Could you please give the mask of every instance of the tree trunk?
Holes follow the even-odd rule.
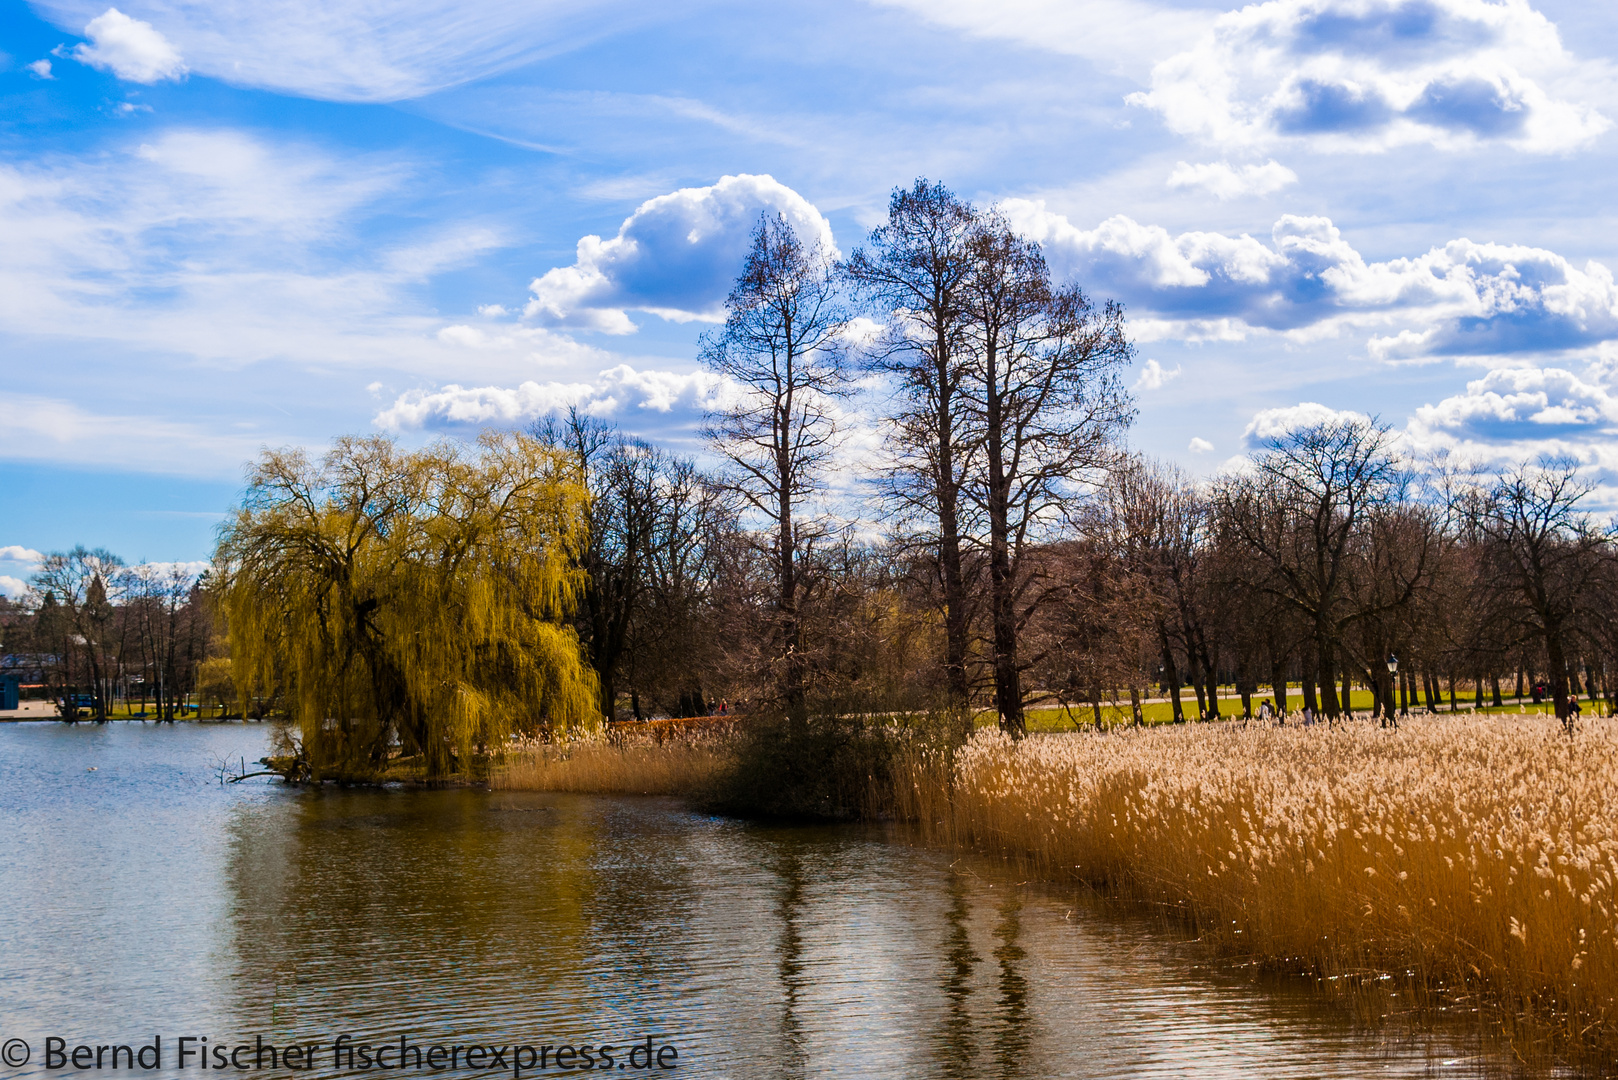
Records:
[[[787,433],[785,429],[777,431],[778,506],[777,523],[778,607],[781,659],[781,697],[788,721],[788,734],[795,739],[806,737],[808,720],[798,613],[798,586],[796,576],[795,544],[791,481],[792,474],[785,444]]]
[[[1559,624],[1547,619],[1546,638],[1547,657],[1550,675],[1550,688],[1557,718],[1561,721],[1570,735],[1574,731],[1568,705],[1567,666]]]
[[[1160,646],[1162,653],[1166,689],[1172,705],[1172,715],[1174,723],[1184,723],[1184,717],[1180,695],[1181,686],[1177,666],[1164,624],[1160,621],[1158,625]]]
[[[940,573],[942,578],[946,640],[946,684],[952,704],[967,713],[968,736],[971,727],[967,664],[969,645],[967,597],[962,561],[958,514],[959,489],[954,477],[953,406],[949,392],[948,355],[946,350],[935,374],[939,387],[937,465]]]
[[[1026,734],[1018,668],[1014,570],[1010,546],[1010,483],[1005,460],[1003,403],[1000,398],[999,373],[995,346],[991,343],[985,352],[985,436],[984,445],[988,484],[987,496],[991,614],[996,708],[1001,729],[1017,739]]]
[[[1272,654],[1271,665],[1271,682],[1276,710],[1283,718],[1287,712],[1287,695],[1288,687],[1286,675],[1286,667],[1284,659],[1276,659]]]
[[[1334,719],[1340,714],[1334,687],[1334,667],[1331,647],[1324,637],[1317,637],[1317,656],[1319,683],[1319,691],[1322,709],[1329,719]]]

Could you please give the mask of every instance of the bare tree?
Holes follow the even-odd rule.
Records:
[[[995,701],[1001,727],[1016,736],[1025,732],[1018,637],[1039,596],[1023,573],[1025,553],[1053,535],[1063,499],[1072,495],[1085,474],[1102,464],[1112,440],[1131,422],[1134,413],[1118,372],[1132,358],[1121,307],[1111,301],[1096,309],[1078,287],[1053,288],[1040,246],[1017,235],[1003,218],[989,213],[973,233],[973,268],[964,288],[969,354],[960,386],[977,455],[963,492],[981,514],[986,534],[977,540],[987,551]]]
[[[1569,640],[1581,612],[1587,607],[1592,586],[1599,578],[1610,540],[1579,509],[1592,487],[1578,475],[1576,462],[1564,459],[1547,459],[1535,464],[1522,464],[1498,477],[1487,489],[1470,493],[1464,504],[1468,520],[1483,541],[1484,579],[1487,590],[1501,601],[1498,609],[1527,635],[1543,642],[1551,695],[1557,715],[1572,733],[1573,726],[1569,708]]]
[[[148,687],[154,696],[158,720],[173,722],[196,664],[201,660],[209,629],[207,606],[199,590],[199,577],[183,565],[143,564],[129,569],[123,576],[123,618],[132,629],[141,658],[140,674],[143,702]]]
[[[972,601],[963,555],[962,486],[970,452],[962,386],[968,352],[966,290],[974,268],[974,239],[979,215],[942,185],[918,179],[910,190],[896,189],[891,196],[887,222],[871,231],[866,248],[858,249],[842,269],[869,306],[887,322],[886,334],[871,355],[870,366],[892,378],[897,398],[890,445],[897,464],[883,479],[893,514],[909,523],[926,522],[907,538],[930,549],[934,561],[944,621],[946,685],[953,703],[964,710],[969,700],[968,663]]]
[[[531,433],[542,442],[565,452],[576,464],[590,497],[586,541],[577,557],[589,578],[575,621],[597,676],[602,714],[610,721],[616,714],[619,674],[626,662],[632,633],[645,599],[647,565],[659,516],[660,487],[670,462],[667,453],[644,442],[622,436],[613,426],[572,409],[561,419],[554,418],[534,425]]]
[[[740,392],[734,403],[709,415],[703,433],[728,464],[728,484],[749,506],[770,520],[775,644],[780,702],[795,725],[807,722],[806,667],[803,660],[799,607],[804,589],[800,565],[808,548],[825,533],[825,525],[807,516],[806,503],[821,486],[837,433],[835,402],[849,391],[848,368],[841,338],[846,322],[826,255],[816,246],[805,248],[791,226],[780,216],[760,219],[741,273],[726,302],[727,320],[722,330],[703,338],[702,359],[708,367],[736,385]]]
[[[1257,460],[1253,475],[1235,477],[1223,484],[1216,497],[1221,524],[1257,570],[1249,585],[1294,609],[1309,625],[1322,705],[1329,718],[1339,715],[1339,704],[1334,685],[1347,627],[1373,611],[1354,605],[1351,583],[1367,523],[1375,510],[1399,499],[1401,473],[1388,448],[1388,428],[1359,420],[1337,420],[1298,429],[1272,439]]]
[[[79,545],[68,552],[48,553],[31,580],[30,587],[46,599],[62,663],[67,664],[75,654],[83,659],[84,671],[94,691],[94,714],[97,721],[106,721],[122,643],[114,636],[113,603],[123,568],[122,560],[104,549],[89,550]]]

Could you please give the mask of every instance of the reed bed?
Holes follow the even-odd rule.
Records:
[[[730,758],[723,733],[688,733],[664,738],[616,733],[595,733],[556,743],[533,740],[514,741],[501,763],[491,770],[490,785],[494,789],[616,794],[694,795],[706,789]]]
[[[1589,720],[1571,740],[1552,718],[1519,715],[1409,720],[1395,732],[1365,723],[1310,728],[1226,724],[1007,739],[995,732],[980,733],[955,755],[912,754],[895,793],[899,809],[941,841],[1021,854],[1052,875],[1078,876],[1146,901],[1174,905],[1219,945],[1326,978],[1406,977],[1455,1001],[1488,1004],[1506,1027],[1521,1019],[1577,1048],[1618,1049],[1618,950],[1614,917],[1618,848],[1618,721]]]

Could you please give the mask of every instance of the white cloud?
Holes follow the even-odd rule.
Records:
[[[1193,437],[1188,444],[1188,450],[1193,453],[1201,454],[1214,450],[1214,444],[1207,440],[1200,437]]]
[[[644,311],[678,322],[723,320],[723,301],[743,263],[750,235],[762,215],[781,213],[807,246],[818,242],[827,258],[837,254],[829,223],[809,201],[767,175],[726,176],[710,187],[681,189],[646,201],[625,221],[614,238],[587,235],[578,242],[576,263],[552,269],[530,284],[534,295],[524,314],[546,324],[619,334],[633,333],[636,329],[627,312]]]
[[[1282,437],[1291,431],[1336,421],[1369,422],[1370,418],[1364,414],[1350,410],[1337,410],[1315,402],[1304,402],[1296,405],[1262,410],[1256,413],[1243,432],[1243,440],[1249,446],[1258,446],[1270,440]]]
[[[1137,390],[1156,390],[1162,388],[1165,384],[1181,375],[1183,370],[1178,364],[1172,370],[1166,369],[1155,359],[1147,359],[1133,387]]]
[[[133,573],[144,577],[162,579],[171,579],[175,577],[192,581],[211,568],[211,563],[206,560],[193,560],[191,561],[156,562],[139,563],[129,568]]]
[[[1618,395],[1598,364],[1581,376],[1560,367],[1516,367],[1492,370],[1481,378],[1468,382],[1464,391],[1418,409],[1409,424],[1409,436],[1415,447],[1458,451],[1467,459],[1514,460],[1549,452],[1571,452],[1588,460],[1594,452],[1607,460],[1608,468],[1618,464],[1618,449],[1606,449],[1618,433]]]
[[[322,0],[256,0],[252,3],[229,3],[216,0],[141,0],[140,11],[183,45],[187,62],[194,72],[231,83],[338,101],[391,101],[412,98],[499,73],[587,41],[608,29],[620,30],[678,15],[687,4],[633,5],[615,0],[484,0],[473,5],[455,0],[390,0],[386,3],[335,3]],[[61,28],[75,31],[100,12],[105,0],[36,0],[33,6]]]
[[[1586,101],[1578,100],[1581,64],[1563,48],[1557,28],[1525,0],[1272,0],[1225,13],[1195,46],[1155,65],[1150,91],[1130,95],[1129,102],[1158,111],[1173,131],[1223,146],[1261,146],[1280,140],[1299,140],[1325,151],[1374,152],[1400,145],[1427,144],[1447,149],[1498,141],[1531,152],[1559,152],[1586,144],[1611,125]]]
[[[21,545],[0,546],[0,561],[11,562],[19,562],[34,566],[40,563],[44,557],[41,552]]]
[[[89,21],[82,31],[91,44],[79,44],[70,52],[73,58],[96,69],[111,72],[119,79],[151,85],[160,81],[182,79],[188,71],[179,51],[149,23],[129,17],[113,6]]]
[[[56,77],[52,74],[52,66],[49,59],[40,59],[25,65],[26,70],[30,71],[36,78],[44,80],[52,80]]]
[[[625,364],[603,371],[592,382],[525,382],[515,387],[446,385],[435,391],[415,390],[406,392],[373,420],[378,427],[389,430],[481,428],[486,426],[513,427],[574,407],[597,418],[622,417],[633,409],[665,414],[677,411],[694,416],[716,406],[728,396],[725,382],[706,370],[683,374],[664,371],[638,371]]]
[[[240,476],[244,463],[257,455],[262,440],[239,434],[221,434],[199,425],[155,419],[138,414],[94,413],[70,402],[26,394],[8,394],[6,400],[7,439],[0,446],[0,458],[212,478]]]
[[[1295,172],[1272,159],[1262,165],[1249,164],[1236,168],[1225,162],[1198,164],[1179,162],[1167,181],[1169,187],[1175,189],[1200,187],[1222,201],[1244,196],[1271,194],[1299,180]]]
[[[18,599],[27,594],[29,590],[26,582],[18,578],[7,575],[0,575],[0,593],[12,599]]]
[[[1557,366],[1497,368],[1467,383],[1464,390],[1416,410],[1402,435],[1407,446],[1415,453],[1447,452],[1451,460],[1493,471],[1549,455],[1569,457],[1583,465],[1597,484],[1594,503],[1607,509],[1618,508],[1618,384],[1614,362],[1618,350],[1606,349],[1580,372]]]
[[[880,5],[900,8],[919,18],[978,37],[1011,41],[1040,50],[1079,56],[1116,71],[1142,72],[1166,50],[1190,47],[1212,24],[1212,13],[1133,0],[1088,0],[1082,4],[1067,0],[998,0],[993,4],[969,0],[873,0]]]
[[[1117,215],[1086,231],[1039,202],[1014,199],[1001,205],[1014,227],[1043,244],[1054,271],[1101,295],[1127,302],[1138,337],[1237,340],[1255,331],[1280,331],[1297,341],[1313,341],[1355,328],[1385,331],[1368,342],[1374,357],[1390,360],[1435,356],[1481,356],[1566,350],[1618,339],[1618,285],[1607,266],[1590,260],[1582,268],[1546,249],[1458,239],[1414,257],[1369,263],[1327,218],[1283,215],[1273,227],[1268,244],[1247,234],[1234,237],[1208,232],[1173,233]]]
[[[0,166],[0,331],[37,340],[114,340],[129,348],[232,364],[284,359],[329,364],[378,363],[421,370],[443,362],[445,346],[433,338],[443,321],[424,311],[416,288],[436,273],[471,262],[505,240],[488,227],[437,221],[421,233],[359,241],[371,215],[385,211],[413,173],[410,162],[374,155],[336,155],[319,148],[255,137],[237,131],[172,128],[89,157]]]

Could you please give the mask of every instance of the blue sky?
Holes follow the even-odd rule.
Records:
[[[1618,144],[1618,20],[1600,4],[1456,0],[1278,0],[1245,8],[1147,0],[889,0],[803,4],[268,0],[250,5],[181,0],[55,0],[0,8],[0,590],[16,591],[34,552],[80,543],[109,546],[129,560],[201,560],[251,458],[262,445],[322,445],[336,433],[385,431],[414,442],[579,404],[636,432],[689,448],[702,405],[722,389],[695,364],[695,338],[711,324],[757,212],[775,209],[846,254],[882,216],[890,189],[924,175],[1005,213],[1044,246],[1056,271],[1126,305],[1138,346],[1136,447],[1206,475],[1281,424],[1338,409],[1381,416],[1410,448],[1502,462],[1551,450],[1578,454],[1618,506],[1618,237],[1612,193]]]

